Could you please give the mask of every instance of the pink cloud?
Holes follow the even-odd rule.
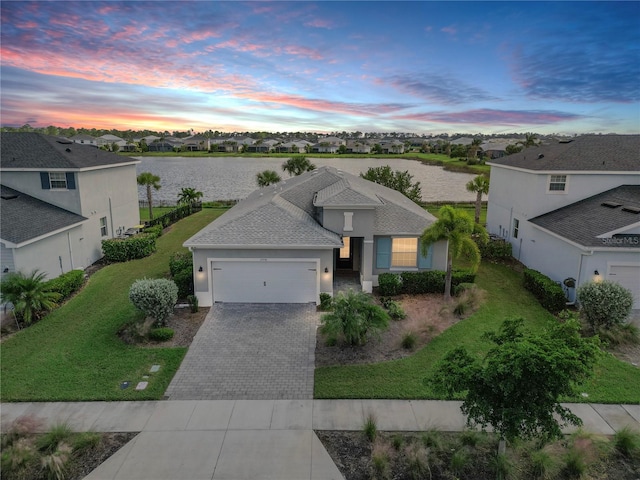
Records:
[[[517,126],[525,124],[542,125],[578,119],[580,116],[573,114],[563,112],[551,111],[541,111],[535,110],[529,111],[505,110],[483,109],[476,109],[462,112],[442,112],[420,113],[405,115],[394,117],[398,119],[455,124],[472,124],[486,126],[498,125],[513,126]]]
[[[445,33],[452,35],[454,35],[457,33],[457,29],[453,26],[442,27],[441,30],[444,34]]]
[[[317,50],[305,47],[303,46],[289,45],[283,48],[284,52],[290,55],[294,55],[309,58],[313,60],[321,60],[325,57]]]
[[[332,29],[336,27],[335,23],[329,20],[325,19],[321,19],[317,18],[303,24],[308,27],[310,27],[328,29]]]

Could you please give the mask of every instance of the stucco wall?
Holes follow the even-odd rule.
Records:
[[[40,172],[6,172],[2,171],[2,184],[36,198],[74,213],[82,215],[81,211],[80,194],[78,188],[74,190],[61,190],[43,189],[40,176]],[[75,171],[76,187],[78,183],[78,173]],[[49,170],[43,169],[42,171],[48,172]]]
[[[373,230],[375,222],[374,214],[374,210],[370,209],[366,210],[358,209],[332,209],[324,208],[322,221],[324,228],[345,236],[354,237],[373,238]],[[349,212],[353,213],[352,221],[353,231],[343,231],[345,220],[344,213]]]

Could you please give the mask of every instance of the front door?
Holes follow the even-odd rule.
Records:
[[[343,241],[344,247],[337,249],[336,268],[339,269],[344,269],[353,270],[353,251],[350,237],[343,237]]]

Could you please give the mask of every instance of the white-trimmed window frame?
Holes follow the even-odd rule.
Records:
[[[396,269],[405,270],[409,269],[413,269],[418,270],[419,241],[419,237],[391,237],[390,266],[390,270]],[[415,251],[405,251],[407,252],[394,251],[394,243],[400,240],[415,240]],[[413,254],[413,259],[414,261],[412,265],[402,265],[394,264],[394,256],[400,254]]]
[[[108,226],[107,217],[105,216],[99,219],[100,229],[101,237],[108,236]]]
[[[65,172],[48,172],[50,189],[53,190],[67,190],[68,188],[67,180]]]
[[[513,220],[512,233],[512,237],[516,239],[519,238],[519,234],[520,226],[519,228],[520,221],[518,218],[514,218]]]
[[[565,174],[549,174],[547,178],[547,193],[552,194],[566,194],[568,191],[569,176]],[[563,190],[556,190],[551,188],[552,185],[563,185]],[[560,180],[563,176],[564,180]]]

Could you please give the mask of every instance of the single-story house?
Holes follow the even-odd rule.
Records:
[[[437,219],[397,191],[330,167],[323,167],[257,190],[188,240],[183,244],[193,252],[195,293],[200,305],[207,306],[215,302],[258,303],[296,303],[319,302],[319,293],[333,294],[333,281],[337,273],[351,273],[358,279],[362,290],[368,292],[378,285],[378,274],[386,272],[442,270],[446,268],[447,242],[439,242],[429,247],[427,256],[421,254],[419,236]]]
[[[615,281],[631,291],[634,296],[634,309],[640,309],[640,135],[585,135],[568,140],[527,148],[518,153],[487,162],[491,167],[491,184],[488,198],[487,231],[504,238],[512,244],[514,257],[530,268],[537,270],[564,286],[566,279],[573,279],[576,287],[586,282],[603,279]],[[568,300],[575,301],[575,288],[567,287]]]

